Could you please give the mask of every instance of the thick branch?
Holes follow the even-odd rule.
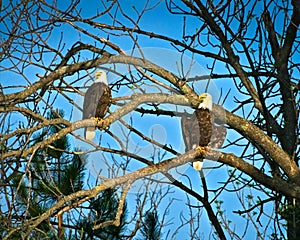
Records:
[[[226,123],[243,135],[248,137],[254,142],[255,142],[264,149],[270,156],[285,172],[294,182],[300,183],[300,172],[295,162],[291,160],[290,156],[281,148],[267,135],[259,128],[250,122],[245,119],[238,116],[226,110]],[[217,105],[214,105],[216,117],[222,118],[224,113],[224,109]]]
[[[300,20],[300,4],[298,0],[292,0],[293,10],[293,11],[290,23],[287,29],[285,41],[282,50],[282,55],[280,56],[282,59],[282,60],[287,62],[287,60],[290,55],[293,44],[294,45],[296,37],[297,37],[297,31],[299,30]]]
[[[287,196],[291,196],[300,199],[300,184],[290,183],[279,178],[273,178],[263,173],[262,171],[238,157],[233,154],[229,154],[212,151],[210,151],[204,156],[208,159],[216,160],[231,166],[245,173],[253,178],[254,180],[275,191],[283,194]]]

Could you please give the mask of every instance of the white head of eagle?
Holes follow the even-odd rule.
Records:
[[[202,108],[203,109],[209,109],[207,110],[212,111],[212,96],[210,94],[206,93],[203,93],[199,95],[199,100],[201,101],[203,101],[199,104],[198,109]]]
[[[95,74],[96,81],[95,79],[94,83],[98,83],[101,82],[108,86],[108,84],[107,77],[105,72],[101,70],[102,71],[97,71]]]

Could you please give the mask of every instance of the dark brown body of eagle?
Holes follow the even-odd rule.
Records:
[[[106,114],[110,106],[111,102],[111,91],[109,87],[109,86],[102,82],[95,82],[90,86],[85,94],[83,108],[83,119],[98,118],[103,118]],[[92,134],[92,131],[96,132],[94,127],[87,127],[85,130],[85,137],[88,139],[94,138],[92,136],[88,137],[88,132]]]
[[[203,109],[199,108],[201,109],[196,109],[195,112],[196,117],[198,120],[199,139],[198,144],[203,147],[208,145],[210,142],[212,134],[212,127],[213,123],[212,114],[211,114],[209,109]]]

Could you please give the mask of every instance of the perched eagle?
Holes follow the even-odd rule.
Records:
[[[185,144],[185,150],[187,151],[196,148],[198,145],[203,147],[207,146],[216,149],[222,146],[226,136],[226,127],[219,125],[214,124],[214,118],[212,113],[212,97],[209,93],[204,93],[198,96],[201,102],[198,107],[192,115],[184,113],[181,119],[181,123],[182,133]],[[201,170],[203,163],[203,159],[199,159],[199,161],[193,162],[193,167],[197,170]]]
[[[95,75],[96,80],[88,89],[85,94],[84,98],[83,109],[83,119],[87,119],[94,118],[96,121],[103,118],[107,112],[111,103],[111,91],[108,85],[106,74],[104,71],[97,71]],[[87,127],[85,130],[85,139],[92,140],[95,136],[95,127]]]

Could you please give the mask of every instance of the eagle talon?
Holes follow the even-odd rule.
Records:
[[[91,120],[95,120],[93,121],[98,122],[99,120],[99,118],[95,117],[91,117]]]
[[[207,146],[198,146],[196,149],[202,153],[207,152],[209,149],[209,147]]]
[[[96,125],[98,125],[104,122],[105,121],[101,118],[93,117],[91,119],[95,121]]]

